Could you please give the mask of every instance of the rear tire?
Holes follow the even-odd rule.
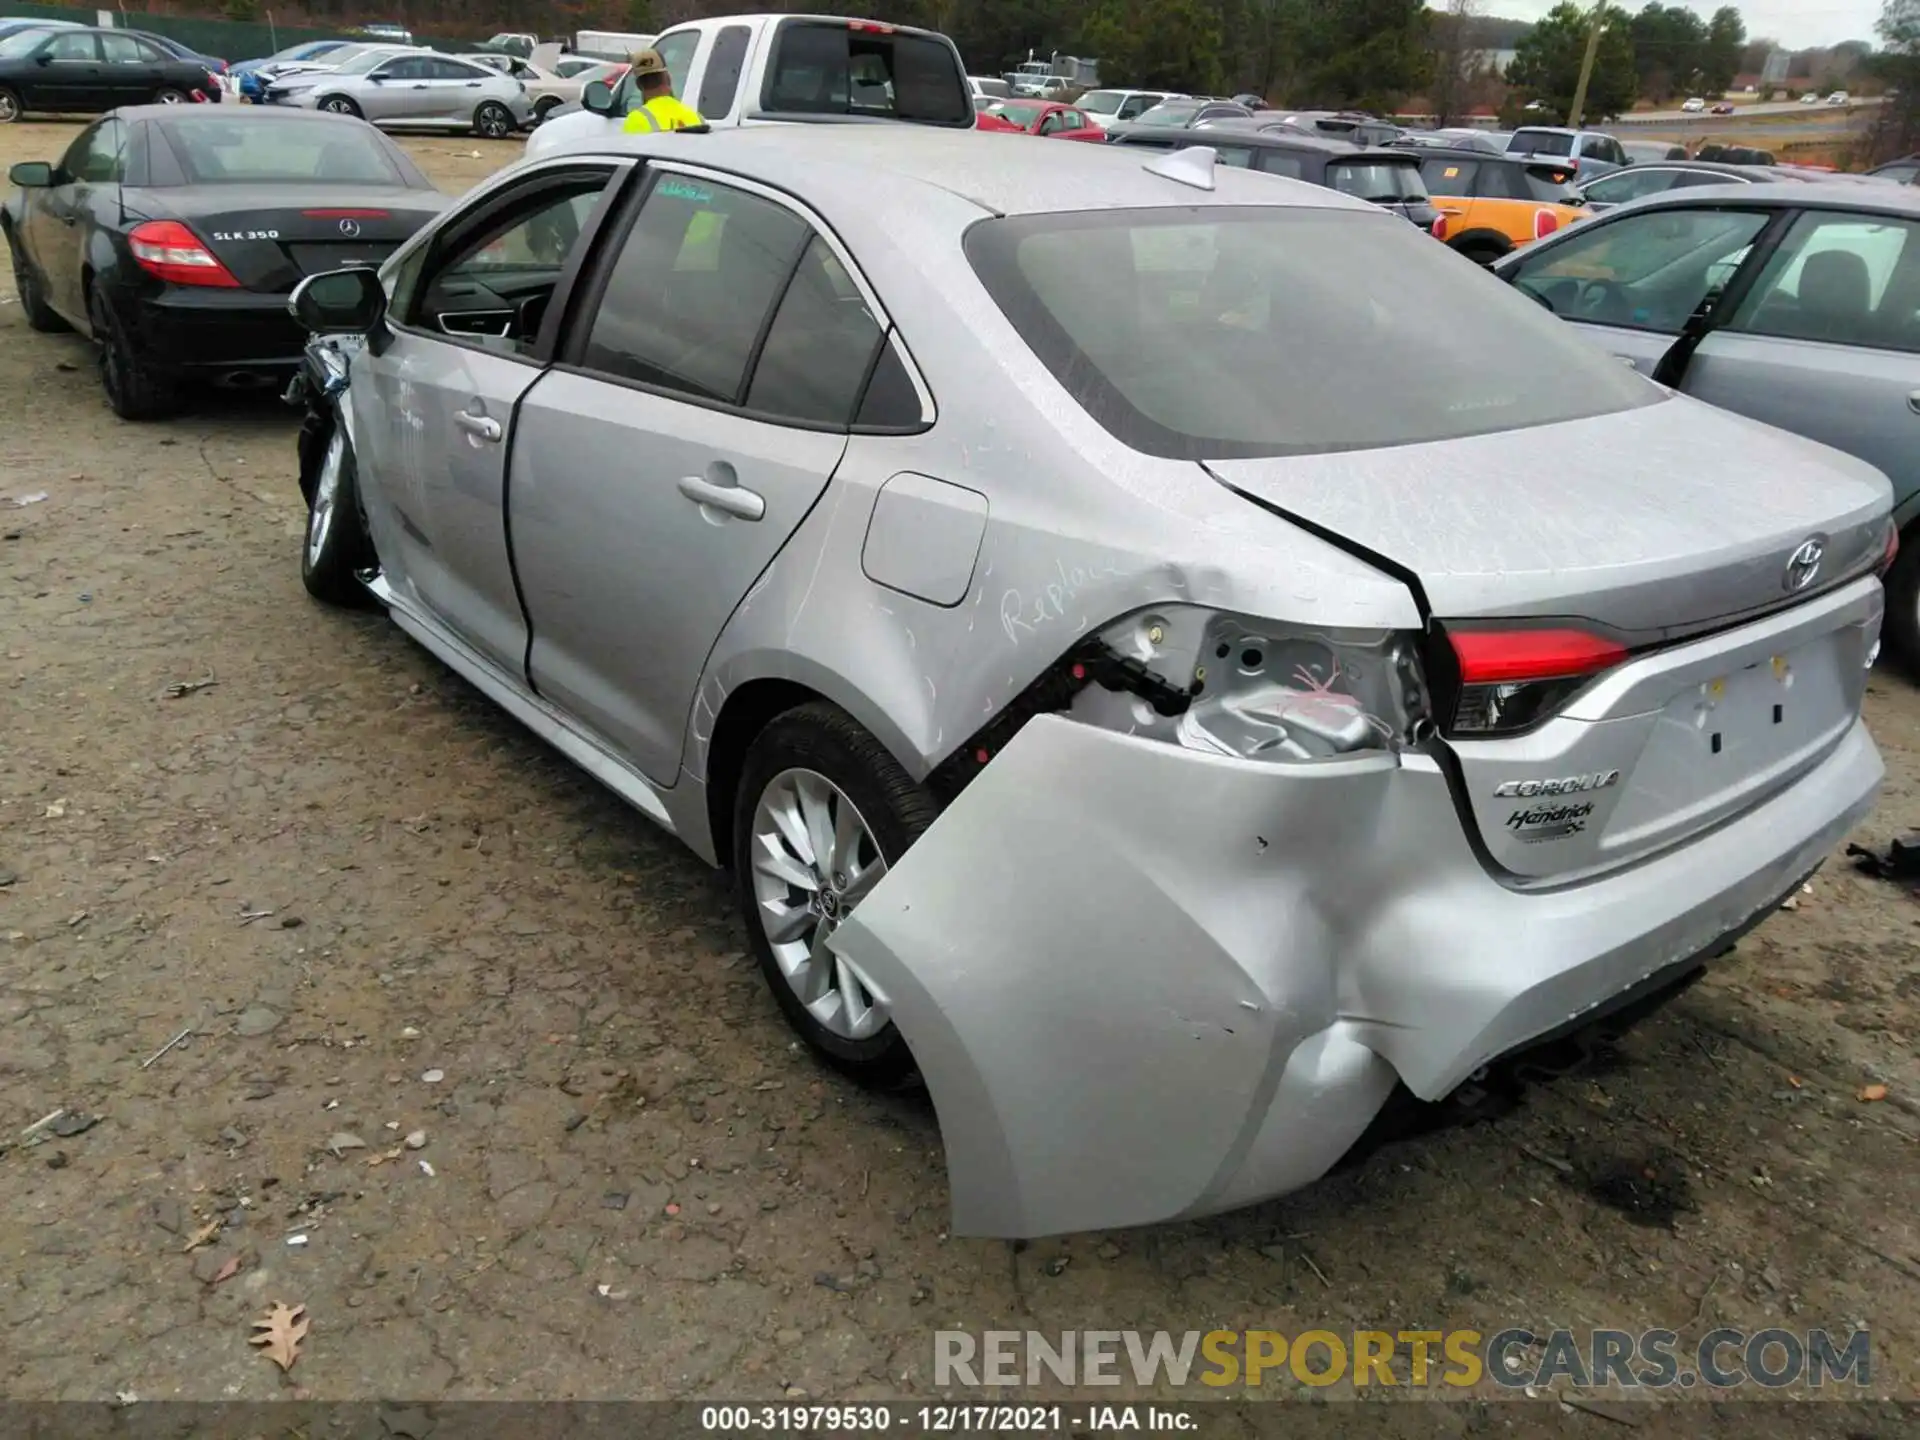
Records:
[[[0,86],[0,124],[11,124],[21,119],[24,112],[20,98],[17,92],[5,86]]]
[[[119,418],[135,423],[163,419],[177,408],[177,393],[171,381],[160,374],[136,354],[120,318],[97,287],[89,293],[88,308],[103,389],[110,407]]]
[[[536,126],[544,123],[562,103],[557,97],[547,96],[536,103],[533,113],[533,121]]]
[[[1479,242],[1456,247],[1457,251],[1464,257],[1483,267],[1489,267],[1508,253],[1491,244]]]
[[[356,575],[376,563],[373,546],[366,530],[357,492],[357,469],[351,443],[336,416],[319,457],[309,497],[309,516],[302,546],[302,581],[310,596],[333,606],[360,608],[368,604],[369,596]]]
[[[915,1082],[918,1073],[906,1042],[862,977],[849,975],[817,942],[823,908],[807,902],[823,900],[833,928],[869,890],[858,882],[876,863],[895,864],[939,813],[931,794],[914,782],[876,739],[839,708],[816,701],[774,719],[748,749],[734,801],[733,851],[738,900],[755,955],[783,1013],[802,1039],[827,1062],[864,1084],[894,1089]],[[788,920],[778,955],[768,927]],[[825,860],[814,852],[820,835],[832,835]],[[805,838],[798,844],[786,838],[797,824]],[[808,820],[824,816],[816,826],[793,820],[790,810]],[[879,1013],[860,1023],[861,1005]],[[786,877],[807,878],[805,885],[789,885]]]
[[[9,229],[6,236],[11,252],[16,291],[24,314],[31,329],[43,333],[62,333],[72,328],[46,302],[40,279],[20,250],[18,242]]]
[[[475,111],[473,128],[480,137],[495,140],[506,139],[514,133],[516,125],[512,112],[499,102],[485,101]]]
[[[1889,654],[1911,679],[1920,680],[1920,526],[1910,526],[1902,538],[1902,550],[1885,581],[1886,613],[1883,625],[1883,640]]]
[[[190,98],[187,93],[175,87],[164,87],[157,91],[154,97],[154,103],[173,105],[188,103]]]
[[[319,103],[317,108],[324,112],[341,115],[363,118],[363,113],[357,103],[350,97],[342,95],[334,95],[323,98]]]

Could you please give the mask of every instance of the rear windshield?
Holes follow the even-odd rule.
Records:
[[[1404,163],[1377,160],[1332,162],[1328,167],[1328,182],[1331,188],[1377,203],[1401,203],[1424,202],[1430,198],[1418,164],[1410,160]]]
[[[1573,187],[1578,173],[1571,169],[1563,170],[1535,165],[1520,166],[1521,177],[1527,191],[1527,197],[1538,202],[1578,206],[1584,202]]]
[[[1508,150],[1513,153],[1572,156],[1575,136],[1569,133],[1549,131],[1522,130],[1515,133],[1509,143]]]
[[[1091,416],[1126,445],[1151,455],[1195,459],[1313,454],[1422,443],[1572,420],[1652,403],[1661,392],[1513,288],[1462,273],[1458,258],[1400,220],[1381,214],[1252,206],[1039,215],[981,221],[966,235],[966,252],[982,282],[1029,346]],[[1433,363],[1434,336],[1446,336],[1446,363]]]
[[[1200,104],[1191,102],[1163,102],[1144,111],[1136,118],[1136,123],[1143,125],[1185,126],[1201,108]]]
[[[375,132],[362,125],[303,122],[260,123],[240,115],[232,119],[196,116],[174,120],[166,132],[189,184],[253,184],[287,182],[395,186],[408,184]]]
[[[923,32],[908,32],[866,23],[790,20],[780,24],[760,101],[767,112],[861,116],[970,128],[975,115],[972,96],[955,50],[943,37]]]

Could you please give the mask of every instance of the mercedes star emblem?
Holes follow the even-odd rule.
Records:
[[[357,237],[360,233],[361,229],[359,222],[352,218],[345,218],[339,221],[339,230],[342,235],[349,238]]]

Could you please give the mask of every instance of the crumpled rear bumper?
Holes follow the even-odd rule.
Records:
[[[1363,1132],[1397,1082],[1437,1100],[1486,1062],[1615,1000],[1648,977],[1694,960],[1774,906],[1869,811],[1883,768],[1863,724],[1793,788],[1668,856],[1575,887],[1527,894],[1499,883],[1472,852],[1444,777],[1430,759],[1379,756],[1303,767],[1224,759],[1044,715],[1030,722],[873,890],[831,942],[886,997],[930,1087],[946,1146],[955,1233],[1021,1237],[1148,1223],[1229,1209],[1301,1187],[1325,1173]]]

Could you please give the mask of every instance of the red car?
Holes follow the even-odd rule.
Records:
[[[1731,115],[1735,113],[1735,107],[1732,103],[1723,101],[1712,106],[1710,111],[1714,115]]]
[[[1108,132],[1094,124],[1082,111],[1062,103],[1021,99],[1011,99],[995,102],[977,116],[977,129],[1026,134],[1105,144]]]

